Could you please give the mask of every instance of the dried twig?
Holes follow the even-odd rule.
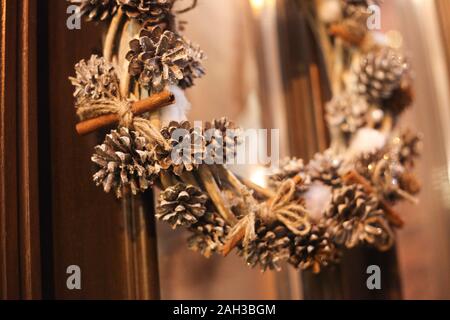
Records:
[[[343,179],[344,183],[348,184],[352,184],[356,183],[362,185],[366,191],[366,192],[371,193],[376,193],[375,189],[372,186],[366,179],[354,170],[352,170]],[[380,204],[386,213],[387,217],[391,224],[398,228],[401,228],[405,225],[403,220],[386,201],[380,199]]]

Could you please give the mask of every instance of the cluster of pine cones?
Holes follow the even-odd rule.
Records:
[[[330,127],[339,129],[343,135],[349,137],[354,134],[360,129],[369,125],[375,128],[382,123],[383,116],[391,116],[395,118],[399,115],[408,107],[413,103],[413,97],[412,86],[410,76],[410,67],[404,56],[396,50],[386,47],[375,49],[363,56],[360,63],[353,72],[353,76],[355,79],[355,90],[348,90],[341,94],[334,97],[326,106],[326,118]],[[374,114],[381,114],[382,117],[374,118]]]
[[[177,85],[183,89],[193,86],[195,79],[203,76],[205,72],[202,62],[206,57],[203,51],[196,45],[192,43],[174,31],[172,10],[176,0],[70,0],[79,7],[80,12],[90,20],[106,20],[117,13],[119,9],[131,19],[138,19],[143,26],[138,38],[131,41],[127,58],[130,62],[129,67],[129,73],[143,88],[148,90],[150,94],[160,92],[169,85]]]
[[[376,192],[369,192],[362,184],[347,184],[344,177],[346,170],[342,160],[333,156],[328,152],[317,154],[306,166],[302,160],[296,158],[283,160],[278,171],[268,177],[270,185],[276,193],[285,180],[301,177],[296,187],[296,198],[306,205],[303,199],[313,186],[319,185],[329,192],[329,200],[319,219],[315,220],[309,216],[311,227],[306,233],[300,235],[294,233],[280,221],[268,222],[256,217],[255,228],[255,237],[245,244],[244,240],[238,247],[238,252],[250,267],[257,267],[263,270],[280,270],[284,261],[297,268],[318,273],[324,268],[339,262],[343,248],[353,248],[361,245],[374,247],[381,251],[389,250],[395,241],[393,228],[381,203],[387,198]],[[220,253],[222,246],[226,243],[232,229],[214,210],[207,195],[200,187],[180,183],[161,192],[157,214],[157,218],[168,223],[174,228],[185,227],[191,234],[188,243],[190,248],[208,257],[215,253]],[[389,152],[393,158],[395,153],[405,163],[412,163],[419,153],[418,138],[404,135],[383,153],[382,159]],[[374,154],[365,168],[371,168],[377,158]],[[360,165],[355,166],[363,177],[367,176]],[[371,179],[367,178],[371,184]]]
[[[202,62],[205,56],[198,46],[194,45],[176,33],[168,30],[163,31],[161,27],[157,26],[150,26],[141,30],[138,39],[135,39],[130,42],[130,50],[127,55],[127,59],[130,61],[129,70],[130,75],[139,82],[140,85],[151,93],[160,92],[168,85],[174,84],[184,88],[192,86],[194,79],[203,76],[205,73]]]
[[[351,83],[348,90],[335,96],[326,106],[326,119],[330,127],[335,128],[342,134],[347,141],[361,128],[367,126],[376,127],[381,125],[384,117],[389,116],[395,118],[413,103],[413,94],[410,67],[407,59],[399,50],[377,43],[373,41],[363,47],[362,43],[363,39],[371,34],[367,26],[368,19],[372,13],[367,6],[378,3],[373,1],[342,1],[341,5],[343,13],[341,19],[330,26],[330,33],[332,37],[336,37],[353,46],[357,47],[363,54],[360,60],[354,68],[349,78]]]
[[[369,192],[363,184],[346,183],[345,176],[349,169],[348,164],[340,158],[327,151],[316,155],[306,166],[301,159],[292,158],[281,161],[279,170],[269,177],[269,184],[276,192],[284,180],[300,176],[302,183],[297,185],[297,197],[302,198],[315,186],[320,185],[322,190],[328,190],[330,196],[324,211],[320,217],[311,217],[312,229],[304,236],[294,236],[282,223],[276,223],[270,226],[258,223],[256,228],[257,236],[247,247],[243,247],[239,250],[250,266],[259,266],[263,269],[279,269],[282,261],[287,261],[294,266],[311,270],[317,274],[322,268],[338,262],[343,248],[349,249],[362,245],[374,247],[381,251],[389,250],[395,242],[393,227],[381,202],[393,204],[401,198],[398,193],[401,189],[415,196],[420,190],[420,184],[411,171],[421,151],[421,137],[408,130],[397,135],[384,149],[362,155],[354,160],[351,167],[354,169],[374,187],[375,192]],[[376,173],[381,176],[378,180],[374,175],[375,168],[389,159],[388,165]]]
[[[110,131],[102,145],[96,147],[92,160],[99,168],[93,179],[97,185],[102,185],[106,193],[113,190],[119,199],[126,192],[131,191],[133,195],[144,191],[158,181],[161,173],[168,172],[180,177],[184,172],[190,172],[197,169],[199,165],[205,161],[217,161],[222,164],[230,154],[235,154],[239,139],[237,137],[240,130],[236,125],[224,118],[205,123],[204,128],[196,128],[188,121],[179,122],[173,121],[161,128],[160,133],[166,143],[162,144],[157,143],[153,144],[148,143],[138,132],[124,128]],[[214,150],[218,151],[213,153],[214,158],[210,159],[208,157]],[[225,158],[218,160],[218,155]],[[177,157],[173,157],[173,153],[177,153]]]
[[[404,130],[394,137],[384,148],[368,153],[363,153],[354,160],[353,164],[356,171],[370,182],[377,191],[379,197],[388,202],[393,204],[403,199],[404,192],[412,196],[416,195],[420,192],[421,186],[417,178],[412,172],[415,166],[416,161],[422,153],[422,138],[420,134],[415,133],[410,130]]]

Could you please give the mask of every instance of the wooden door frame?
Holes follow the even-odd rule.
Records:
[[[37,24],[36,1],[32,0],[17,1],[13,0],[1,0],[1,15],[0,19],[1,29],[1,50],[0,70],[1,74],[0,93],[1,104],[0,109],[0,179],[1,183],[0,196],[0,241],[1,245],[0,260],[0,296],[4,299],[37,299],[41,297],[39,221],[37,123],[37,99],[36,28]]]

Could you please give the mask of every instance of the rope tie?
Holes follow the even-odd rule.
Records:
[[[308,220],[308,216],[309,212],[301,205],[297,199],[295,199],[296,184],[293,179],[287,179],[280,187],[275,197],[262,205],[259,215],[262,221],[268,224],[272,224],[279,220],[282,223],[292,232],[296,235],[301,236],[308,234],[311,228],[311,224]]]
[[[132,126],[133,122],[134,115],[132,111],[132,104],[130,101],[124,100],[118,104],[118,109],[117,114],[119,115],[120,119],[119,125],[128,128]]]
[[[116,99],[102,99],[94,101],[89,101],[89,103],[82,103],[77,109],[77,115],[82,121],[108,114],[116,114],[120,117],[119,126],[124,127],[133,128],[147,139],[148,143],[155,142],[164,147],[165,150],[170,150],[170,146],[161,134],[159,130],[148,120],[141,117],[135,117],[132,110],[133,101],[115,98]]]
[[[304,236],[310,232],[311,226],[308,217],[309,212],[303,207],[295,197],[296,183],[292,178],[283,182],[275,197],[259,206],[258,208],[247,215],[236,224],[231,231],[228,238],[231,239],[238,237],[243,233],[243,244],[246,245],[257,237],[255,226],[258,217],[265,225],[270,225],[278,221],[282,223],[287,228],[296,235],[300,236]]]

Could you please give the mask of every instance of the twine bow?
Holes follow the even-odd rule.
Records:
[[[119,126],[123,127],[132,128],[137,131],[146,138],[149,143],[155,142],[164,147],[165,150],[170,150],[170,146],[161,134],[159,130],[148,120],[142,117],[136,116],[133,111],[133,101],[125,99],[116,98],[110,99],[104,99],[89,101],[78,106],[77,109],[77,114],[81,121],[97,118],[105,115],[116,114],[119,118]]]
[[[298,182],[297,178],[284,181],[277,193],[273,198],[262,204],[255,210],[248,214],[235,225],[228,236],[228,240],[222,248],[222,253],[227,256],[235,246],[242,240],[245,247],[247,245],[257,237],[255,225],[258,218],[265,224],[269,225],[279,221],[294,234],[298,236],[304,236],[310,232],[311,228],[311,224],[308,218],[308,211],[295,198],[296,185]]]
[[[309,212],[295,199],[296,185],[294,179],[289,179],[282,184],[275,197],[262,205],[261,210],[259,211],[261,220],[267,224],[272,224],[277,221],[281,222],[292,232],[296,235],[301,236],[308,234],[311,228],[311,224],[308,220],[308,216]]]

